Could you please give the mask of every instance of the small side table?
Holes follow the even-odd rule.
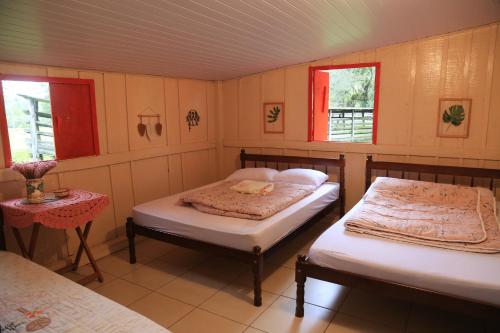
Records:
[[[12,227],[13,233],[23,256],[31,260],[33,259],[40,226],[57,229],[65,229],[74,228],[80,241],[74,262],[56,272],[63,274],[70,271],[77,271],[84,250],[94,271],[94,273],[79,280],[79,284],[85,284],[97,278],[102,283],[103,277],[87,243],[87,239],[89,234],[93,219],[109,204],[109,200],[107,196],[102,194],[81,190],[70,190],[68,197],[38,204],[29,204],[22,198],[0,202],[0,206],[3,214],[0,214],[0,228],[4,221],[7,226]],[[28,249],[26,247],[20,235],[19,228],[24,228],[32,225],[33,227]],[[0,236],[0,249],[5,246],[2,229]],[[85,230],[80,229],[83,225]]]

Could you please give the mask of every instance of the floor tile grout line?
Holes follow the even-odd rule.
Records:
[[[224,319],[231,321],[240,325],[246,326],[246,328],[250,327],[250,324],[242,323],[236,320],[225,316],[214,312],[210,310],[199,307],[196,308],[200,310],[211,314]]]
[[[130,306],[139,301],[145,298],[153,293],[154,292],[149,292],[149,293],[143,296],[138,299],[127,305],[125,306],[128,308],[130,308]]]
[[[185,318],[195,310],[197,309],[197,307],[193,307],[192,309],[175,321],[170,325],[167,328],[169,329],[181,321]]]
[[[249,326],[257,329],[260,329],[252,326],[252,325],[273,305],[278,301],[280,297],[278,296],[274,301],[270,303],[268,307],[267,306],[266,310],[259,314],[249,325]]]
[[[333,309],[323,306],[319,305],[309,302],[305,301],[304,303],[310,305],[332,311],[335,311],[335,309]],[[284,295],[280,294],[279,296],[286,298],[290,300],[292,300],[296,302],[296,298],[294,298]]]

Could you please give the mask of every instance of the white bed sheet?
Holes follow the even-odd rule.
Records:
[[[338,198],[339,194],[339,183],[325,183],[308,196],[274,215],[266,219],[260,221],[207,214],[199,211],[189,206],[182,206],[178,204],[179,198],[186,192],[166,197],[135,206],[133,210],[134,223],[154,229],[159,231],[171,233],[223,246],[247,251],[251,251],[254,246],[259,246],[264,251],[301,225],[309,218]],[[213,186],[221,182],[217,182],[205,186]]]
[[[339,221],[329,228],[314,242],[309,251],[310,260],[317,265],[413,286],[432,290],[477,301],[500,305],[500,254],[485,254],[457,251],[401,242],[372,236],[353,233],[344,230],[344,221],[362,204],[362,200]]]

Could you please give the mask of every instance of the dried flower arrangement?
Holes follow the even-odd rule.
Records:
[[[18,172],[23,175],[27,179],[37,179],[42,178],[45,174],[56,166],[57,162],[53,160],[48,161],[39,161],[24,163],[14,163],[11,167],[11,169]]]

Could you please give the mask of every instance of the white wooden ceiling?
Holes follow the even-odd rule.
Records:
[[[0,0],[0,60],[36,64],[203,79],[227,79],[284,66],[448,32],[493,22],[500,21],[500,0],[35,0]]]

